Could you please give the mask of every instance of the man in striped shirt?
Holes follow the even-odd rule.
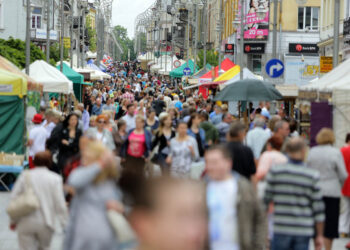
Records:
[[[308,250],[311,237],[315,237],[315,250],[321,250],[323,246],[323,232],[324,210],[319,184],[319,174],[314,170],[306,166],[303,162],[306,151],[306,144],[302,138],[291,138],[286,145],[286,151],[289,157],[289,162],[283,165],[272,167],[267,177],[267,184],[265,196],[265,201],[269,206],[269,212],[273,214],[273,230],[274,234],[271,246],[271,250]]]

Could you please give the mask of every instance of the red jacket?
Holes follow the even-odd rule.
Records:
[[[349,145],[342,148],[341,149],[341,150],[344,160],[347,172],[348,172],[348,176],[343,186],[342,191],[343,195],[349,197],[350,197],[350,145]]]

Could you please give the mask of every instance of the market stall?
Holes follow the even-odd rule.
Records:
[[[198,71],[189,79],[189,83],[190,85],[197,84],[199,83],[199,79],[204,75],[208,73],[210,70],[211,72],[212,66],[208,63],[207,65]]]
[[[0,118],[0,152],[23,154],[24,152],[24,141],[23,143],[25,125],[24,120],[24,103],[25,97],[27,93],[27,80],[23,77],[7,71],[0,69]]]
[[[92,85],[92,84],[84,82],[84,76],[78,73],[71,68],[65,63],[63,63],[63,69],[62,73],[70,80],[73,82],[73,88],[75,96],[80,103],[84,94],[84,86]],[[60,69],[60,65],[59,65],[55,67],[58,69]]]
[[[188,63],[188,64],[187,66],[187,62],[183,64],[179,67],[171,71],[169,75],[172,77],[176,78],[180,78],[184,76],[183,71],[186,67],[189,67],[191,70],[191,76],[194,72],[194,62],[190,59]]]
[[[34,61],[30,66],[30,72],[29,76],[39,83],[43,84],[43,92],[61,93],[66,94],[73,94],[73,83],[62,73],[57,69],[46,62],[42,60]]]
[[[102,71],[99,67],[92,63],[91,64],[87,64],[87,69],[92,69],[94,71],[91,75],[91,80],[98,80],[111,79],[111,76],[109,74],[102,72]]]
[[[26,103],[27,109],[32,107],[37,111],[35,112],[39,112],[40,106],[41,97],[43,92],[43,85],[37,82],[32,78],[27,75],[11,62],[4,58],[4,57],[0,56],[0,69],[3,69],[7,71],[23,77],[27,80],[27,92],[26,99],[27,97]]]
[[[311,127],[311,134],[316,134],[316,130],[320,129],[319,122],[313,122],[313,116],[321,115],[324,117],[332,120],[332,125],[336,139],[335,145],[339,147],[343,146],[346,134],[350,132],[350,70],[349,72],[350,64],[350,59],[348,59],[329,72],[319,79],[300,87],[299,92],[299,99],[310,102],[312,111],[310,119]],[[326,106],[330,104],[332,108],[328,111],[324,108],[319,108],[318,111],[313,109],[313,105],[317,105],[322,102]],[[316,129],[313,129],[314,125]]]

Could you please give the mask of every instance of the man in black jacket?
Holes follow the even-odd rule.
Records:
[[[228,135],[228,140],[227,147],[231,154],[233,161],[233,169],[240,174],[250,180],[252,176],[256,173],[256,167],[252,150],[248,147],[243,144],[245,136],[245,125],[238,121],[233,123],[230,128]]]

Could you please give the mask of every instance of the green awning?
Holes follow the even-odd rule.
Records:
[[[16,96],[0,96],[0,150],[2,152],[9,153],[24,154],[24,145],[23,141],[24,129],[24,103],[23,99]]]
[[[183,70],[187,67],[187,63],[184,63],[184,64],[177,68],[171,71],[170,74],[171,77],[175,77],[179,78],[183,77]],[[189,67],[191,70],[191,75],[193,74],[194,70],[194,62],[191,60],[189,60],[189,64],[188,62]],[[196,67],[197,69],[198,71],[198,67]]]
[[[62,73],[70,80],[75,84],[83,84],[84,82],[84,76],[78,73],[71,68],[65,63],[63,63],[63,71]],[[59,65],[55,67],[58,68],[56,69],[60,70],[60,65]]]

